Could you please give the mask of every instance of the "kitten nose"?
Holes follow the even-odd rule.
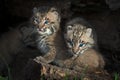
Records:
[[[76,47],[73,48],[73,53],[76,54],[78,50],[78,48]]]

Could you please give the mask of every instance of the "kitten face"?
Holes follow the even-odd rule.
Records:
[[[87,28],[84,26],[80,24],[75,24],[71,25],[67,25],[66,32],[64,36],[65,38],[69,53],[70,52],[73,56],[77,56],[76,55],[84,53],[84,51],[88,49],[89,48],[91,48],[94,44],[93,36],[92,32],[92,28]]]
[[[33,14],[32,21],[35,26],[37,26],[38,30],[40,34],[48,34],[49,35],[54,33],[55,31],[56,33],[57,27],[56,27],[60,22],[60,17],[58,12],[57,9],[53,8],[43,7],[39,7],[41,8],[36,9],[38,8],[34,8],[33,10]]]

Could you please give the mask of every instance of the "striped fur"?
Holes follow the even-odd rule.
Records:
[[[42,7],[40,7],[36,8],[36,6],[33,10],[33,18],[32,16],[31,21],[38,29],[40,34],[45,34],[43,35],[47,34],[45,35],[50,35],[56,32],[59,28],[60,18],[59,12],[56,8],[52,7],[44,6]]]
[[[84,20],[80,18],[81,19],[78,18],[76,18],[72,20],[66,24],[66,28],[64,36],[65,38],[68,49],[68,50],[70,53],[71,54],[75,56],[80,55],[78,54],[83,54],[86,50],[93,47],[93,45],[94,47],[96,43],[94,42],[96,42],[94,38],[93,39],[94,34],[93,36],[93,30],[90,26],[85,23],[84,22],[83,24]]]
[[[52,8],[47,6],[42,6],[44,7],[40,7],[36,8],[36,6],[33,10],[33,15],[30,21],[29,26],[28,24],[24,26],[25,25],[20,25],[24,27],[20,27],[20,29],[24,37],[23,38],[23,42],[26,43],[24,44],[28,46],[37,47],[43,55],[44,54],[45,54],[50,50],[49,45],[47,40],[49,36],[52,36],[53,34],[57,34],[56,33],[59,29],[60,21],[60,17],[59,13],[57,9],[53,7]]]
[[[59,12],[56,8],[52,7],[44,6],[42,7],[34,8],[33,11],[33,17],[31,19],[32,22],[35,27],[37,27],[37,29],[39,34],[40,35],[36,37],[36,40],[38,49],[40,49],[40,51],[44,54],[45,54],[50,50],[49,45],[47,41],[47,39],[48,37],[54,35],[52,34],[57,34],[55,33],[59,30],[60,20],[60,16]]]
[[[51,62],[51,64],[66,68],[73,69],[79,71],[81,71],[85,69],[86,67],[87,71],[93,71],[97,69],[101,69],[103,68],[105,64],[103,56],[93,48],[96,46],[96,41],[94,37],[95,37],[95,33],[93,33],[93,29],[84,19],[80,18],[75,18],[71,20],[67,23],[66,24],[65,29],[66,27],[64,34],[64,39],[66,44],[64,45],[66,45],[66,49],[64,49],[61,47],[62,48],[58,51],[62,51],[60,50],[62,49],[63,52],[61,52],[57,53],[55,58],[53,62]]]

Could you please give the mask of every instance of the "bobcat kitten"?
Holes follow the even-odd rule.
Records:
[[[59,10],[56,8],[54,7],[45,6],[41,7],[35,8],[33,10],[33,15],[31,19],[31,22],[34,26],[35,27],[37,28],[37,33],[35,33],[29,36],[31,37],[30,39],[26,37],[26,39],[24,39],[26,45],[30,46],[37,47],[43,55],[42,55],[48,62],[52,60],[54,56],[52,56],[53,52],[54,54],[55,49],[54,45],[57,45],[54,42],[55,39],[58,34],[58,33],[60,29],[60,19],[61,19]],[[24,32],[26,32],[25,30]],[[51,55],[51,58],[50,56]]]
[[[36,8],[36,6],[33,10],[33,17],[31,18],[31,22],[39,29],[39,33],[42,34],[46,35],[50,35],[56,32],[59,28],[60,20],[60,16],[59,12],[55,7],[43,6],[44,7],[40,7]]]
[[[33,26],[33,33],[23,39],[23,40],[25,44],[25,45],[35,47],[37,47],[43,55],[47,54],[48,53],[50,49],[50,45],[54,37],[55,36],[57,31],[59,30],[60,18],[59,12],[56,8],[47,6],[42,6],[40,7],[35,7],[33,10],[33,14],[31,19],[30,22]],[[29,27],[23,27],[21,31],[24,33],[29,32],[27,31],[31,28]],[[51,36],[51,40],[49,40],[50,38]],[[35,27],[35,31],[34,29]]]
[[[59,54],[61,54],[61,53],[57,53],[56,57],[53,63],[61,67],[70,68],[77,70],[80,70],[85,68],[86,67],[90,70],[94,70],[98,68],[103,68],[104,66],[104,62],[103,57],[93,48],[96,46],[96,42],[94,32],[93,34],[93,29],[84,19],[80,18],[76,18],[71,20],[66,24],[65,28],[67,29],[65,29],[64,38],[68,52],[67,54],[72,56],[71,58],[67,58],[64,60],[57,59],[59,58]],[[63,56],[65,56],[64,54],[66,53],[62,53],[62,57]]]

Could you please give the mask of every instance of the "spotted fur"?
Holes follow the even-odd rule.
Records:
[[[67,23],[66,26],[65,34],[64,35],[68,49],[69,53],[70,53],[75,56],[82,54],[88,49],[93,47],[94,45],[95,47],[96,42],[93,36],[94,36],[93,33],[93,28],[92,30],[91,26],[87,25],[86,24],[83,19],[79,18],[81,19],[78,18],[76,19],[74,19]]]
[[[32,23],[38,28],[40,34],[43,34],[50,35],[54,33],[59,29],[60,17],[59,11],[55,8],[54,7],[42,6],[44,7],[40,7],[36,8],[36,6],[33,10],[33,17],[31,19]]]
[[[58,53],[57,52],[56,57],[52,63],[51,61],[51,64],[66,68],[72,69],[80,71],[86,68],[89,71],[94,71],[94,70],[103,68],[105,64],[103,57],[99,52],[98,53],[94,47],[96,46],[95,32],[94,34],[93,31],[93,27],[92,27],[82,18],[76,18],[72,19],[65,24],[67,25],[63,27],[66,28],[64,32],[64,38],[66,45],[66,49],[67,51],[66,53],[64,49],[63,48],[64,52],[60,53]],[[67,56],[66,54],[67,53]]]
[[[37,47],[39,49],[42,54],[46,54],[50,49],[49,47],[48,40],[47,40],[49,36],[53,36],[59,29],[60,21],[60,16],[59,12],[56,8],[52,7],[53,8],[46,6],[42,6],[44,7],[40,7],[36,8],[36,6],[33,10],[33,14],[32,17],[30,21],[30,23],[24,25],[24,24],[20,26],[20,29],[24,37],[23,38],[23,42],[26,43],[24,44],[28,46]]]

